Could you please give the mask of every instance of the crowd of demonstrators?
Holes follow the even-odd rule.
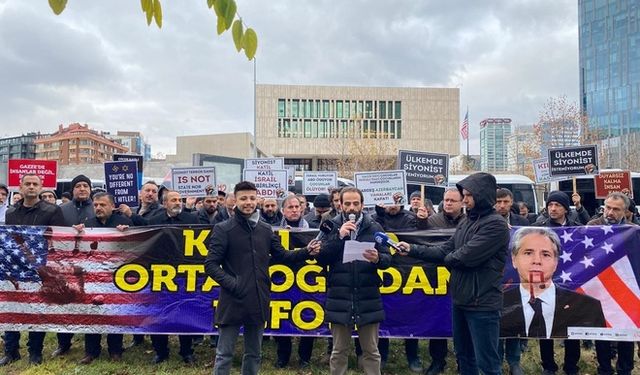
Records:
[[[313,203],[313,207],[310,211],[304,218],[308,223],[310,228],[319,228],[319,227],[323,220],[323,215],[331,210],[331,204],[329,195],[325,194],[320,194],[315,197]]]
[[[283,219],[283,217],[278,205],[278,201],[274,198],[264,198],[262,210],[260,210],[261,218],[265,222],[270,225],[275,226],[279,226]]]

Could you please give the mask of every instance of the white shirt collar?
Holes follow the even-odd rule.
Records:
[[[542,300],[542,311],[546,329],[546,337],[549,338],[553,327],[553,320],[555,312],[556,296],[556,289],[554,283],[551,283],[549,287],[545,289],[540,293],[534,296]],[[530,293],[528,289],[523,287],[523,284],[520,284],[521,300],[525,322],[525,333],[528,337],[529,327],[533,319],[534,311],[530,304],[528,303],[530,298]]]

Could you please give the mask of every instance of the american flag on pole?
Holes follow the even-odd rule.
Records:
[[[150,302],[148,293],[125,293],[114,284],[114,271],[120,266],[138,257],[143,249],[138,246],[154,232],[142,229],[131,229],[126,236],[112,229],[87,228],[81,236],[74,228],[25,226],[0,226],[0,330],[27,330],[83,332],[135,332],[154,316],[158,309]]]
[[[612,226],[589,226],[552,228],[560,238],[562,247],[553,280],[556,285],[596,298],[601,302],[607,324],[609,328],[636,330],[640,329],[640,227],[629,225],[614,225]],[[505,273],[505,280],[518,280],[517,273],[510,267]]]
[[[466,140],[468,139],[468,128],[469,124],[468,119],[468,108],[464,118],[464,119],[461,125],[460,132],[462,136],[463,139]]]

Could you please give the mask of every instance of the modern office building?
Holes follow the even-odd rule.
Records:
[[[508,140],[507,148],[508,154],[508,170],[512,172],[524,175],[528,175],[528,173],[532,168],[532,162],[537,153],[539,146],[536,141],[537,138],[535,129],[533,125],[522,125],[518,126],[514,126]]]
[[[145,161],[151,160],[151,148],[149,144],[145,140],[141,132],[123,131],[118,131],[115,135],[104,133],[104,135],[128,148],[127,154],[128,153],[143,155]]]
[[[337,170],[341,160],[357,157],[380,158],[396,158],[398,150],[413,150],[457,155],[459,151],[459,88],[392,88],[370,87],[268,85],[257,85],[256,116],[256,136],[258,148],[268,155],[284,157],[286,164],[295,165],[297,170]]]
[[[581,106],[588,116],[592,127],[597,129],[598,138],[614,137],[640,131],[640,3],[636,0],[579,0],[579,57]]]
[[[508,159],[508,143],[511,132],[511,119],[507,118],[488,118],[480,121],[480,140],[481,170],[487,172],[505,172],[509,170]]]
[[[78,123],[74,123],[66,127],[59,125],[58,131],[46,136],[42,136],[35,141],[36,147],[36,158],[46,160],[57,160],[59,165],[78,164],[87,164],[102,163],[105,161],[112,161],[114,153],[128,153],[128,148],[109,138],[103,133],[90,129],[88,125],[82,125]]]
[[[38,133],[29,133],[18,136],[10,137],[0,139],[0,162],[4,162],[10,159],[34,159],[36,156],[36,150],[35,141],[39,135]]]

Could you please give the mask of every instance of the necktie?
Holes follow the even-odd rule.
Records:
[[[529,327],[528,336],[531,337],[540,337],[545,338],[547,337],[546,326],[543,315],[542,310],[542,300],[539,298],[535,298],[528,302],[534,311],[534,315]]]

